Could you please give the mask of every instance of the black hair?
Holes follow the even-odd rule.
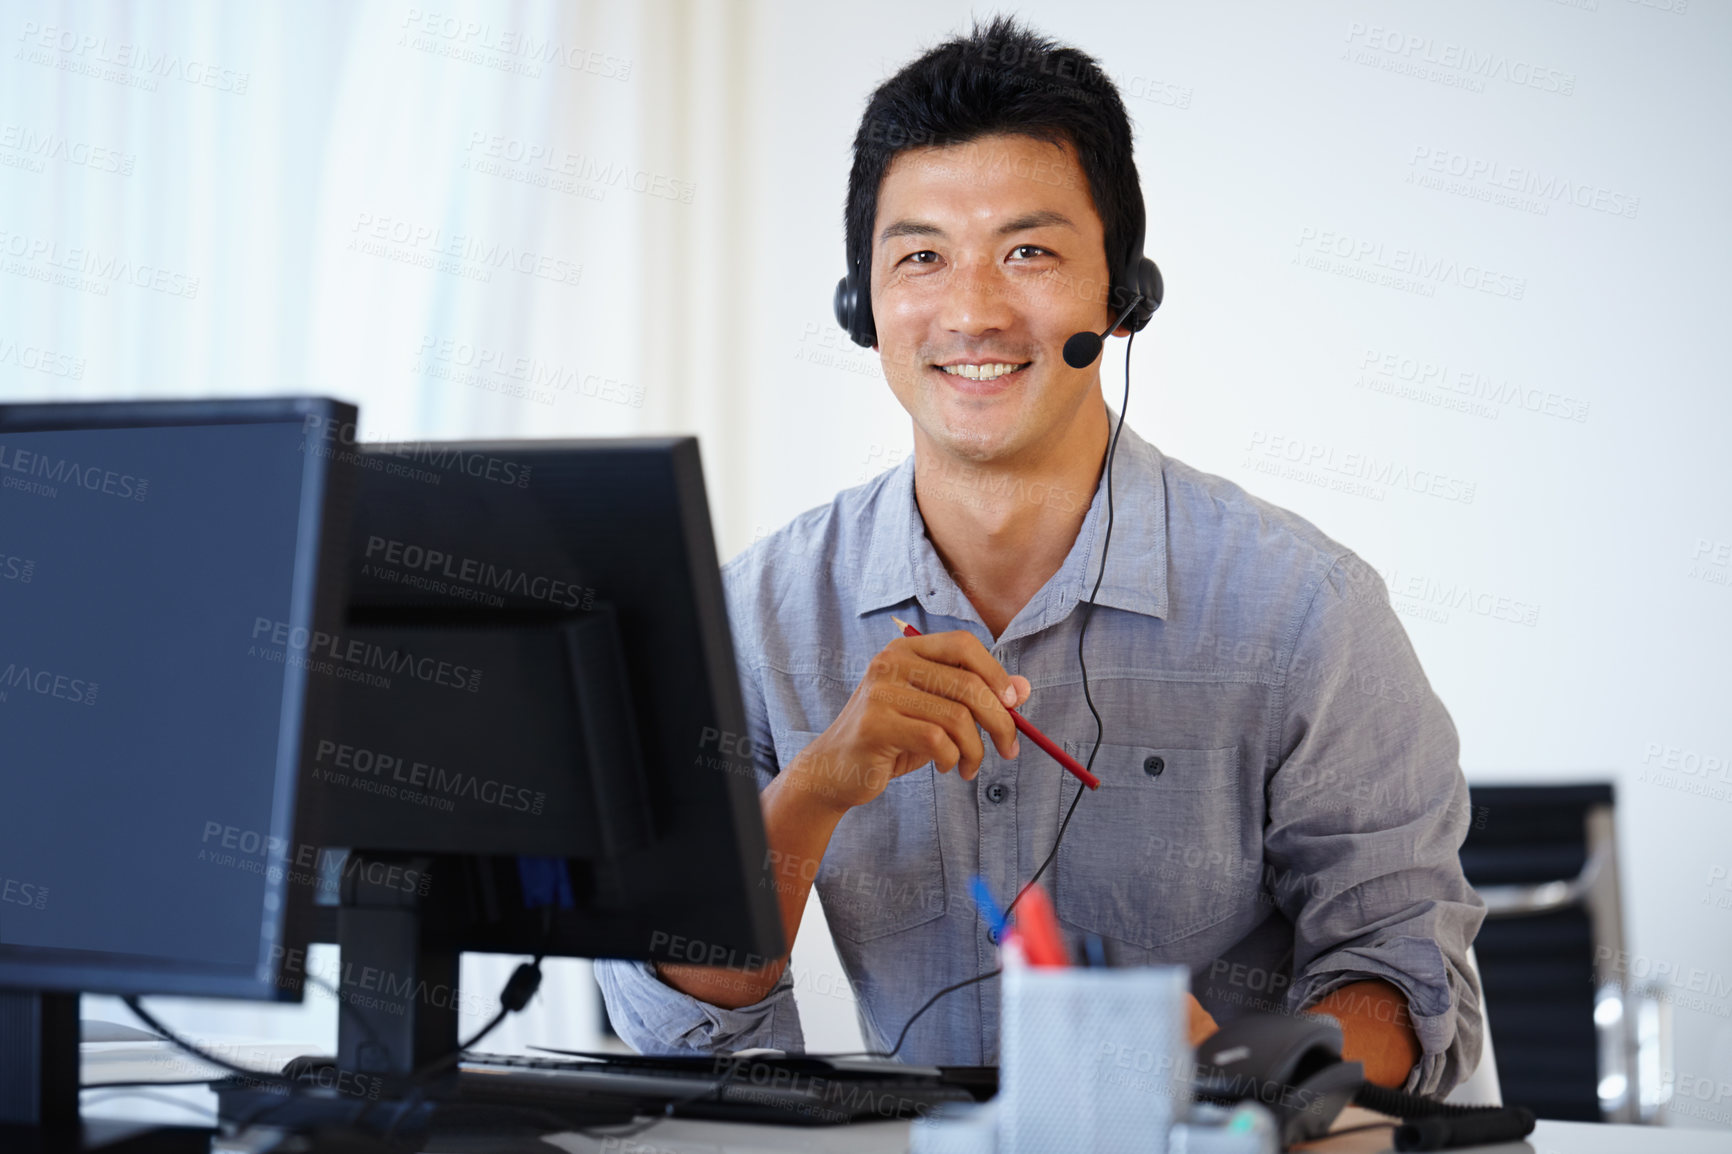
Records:
[[[881,84],[870,98],[854,141],[845,212],[845,243],[849,270],[859,268],[861,293],[869,302],[872,235],[881,183],[894,157],[907,149],[964,144],[990,134],[1019,134],[1054,143],[1068,142],[1075,151],[1103,226],[1108,274],[1115,282],[1140,253],[1146,213],[1133,154],[1131,123],[1116,87],[1093,57],[1033,32],[1012,17],[1000,15],[983,28],[977,21],[970,33],[938,45]]]

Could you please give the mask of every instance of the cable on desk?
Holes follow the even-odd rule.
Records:
[[[276,1072],[251,1069],[218,1057],[203,1050],[164,1025],[142,1007],[136,994],[122,997],[123,1003],[146,1025],[172,1044],[203,1061],[242,1076],[277,1085],[295,1086],[294,1080]]]
[[[203,1061],[236,1074],[281,1084],[300,1085],[297,1081],[278,1072],[256,1070],[233,1063],[206,1052],[188,1041],[156,1019],[142,1007],[137,996],[126,996],[121,999],[135,1015],[163,1039]],[[332,994],[338,1002],[340,1011],[348,1011],[373,1043],[380,1044],[378,1037],[368,1021],[351,1005],[338,988],[323,979],[307,973],[306,980],[322,987]],[[217,1079],[204,1079],[207,1083]],[[155,1083],[163,1086],[172,1083]]]
[[[1354,1094],[1353,1101],[1356,1105],[1402,1120],[1393,1134],[1393,1145],[1397,1151],[1428,1151],[1470,1145],[1515,1141],[1532,1132],[1536,1121],[1533,1112],[1525,1107],[1456,1105],[1365,1082]]]
[[[499,1012],[467,1040],[460,1042],[455,1049],[412,1072],[409,1077],[409,1090],[383,1134],[383,1139],[388,1145],[403,1120],[425,1099],[425,1085],[430,1079],[459,1062],[463,1053],[471,1049],[487,1037],[512,1013],[522,1010],[534,996],[542,979],[541,965],[546,955],[537,953],[531,962],[519,964],[501,991]],[[544,911],[544,933],[547,927],[547,913]]]
[[[242,1127],[254,1124],[298,1095],[306,1093],[309,1088],[305,1083],[277,1072],[257,1070],[239,1065],[207,1052],[183,1038],[144,1009],[136,996],[126,996],[121,1000],[137,1017],[165,1040],[197,1058],[217,1067],[260,1083],[285,1087],[288,1092],[283,1102],[268,1103],[238,1123]],[[315,975],[307,974],[306,978],[330,991],[338,1000],[340,1011],[346,1010],[355,1017],[370,1040],[377,1042],[377,1035],[363,1016],[341,994],[340,990]],[[374,1103],[363,1101],[349,1121],[350,1126],[356,1125]],[[203,1080],[207,1085],[218,1079]]]

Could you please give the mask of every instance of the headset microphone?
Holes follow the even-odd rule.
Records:
[[[1114,322],[1104,332],[1097,334],[1090,331],[1078,332],[1068,339],[1063,348],[1063,358],[1072,369],[1084,369],[1094,363],[1101,353],[1105,338],[1123,324],[1133,311],[1145,298],[1140,294],[1135,294],[1131,302]]]

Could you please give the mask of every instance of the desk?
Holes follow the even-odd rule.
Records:
[[[559,1135],[543,1140],[574,1154],[782,1154],[796,1151],[823,1154],[906,1154],[909,1139],[907,1123],[883,1122],[837,1128],[795,1129],[675,1120],[662,1123],[632,1139],[606,1143],[576,1135]],[[1564,1122],[1539,1121],[1533,1134],[1522,1143],[1463,1148],[1483,1154],[1727,1154],[1732,1151],[1732,1134],[1713,1131]],[[1380,1154],[1391,1149],[1388,1129],[1340,1135],[1296,1148],[1314,1154]]]
[[[632,1137],[606,1139],[567,1133],[524,1144],[523,1149],[546,1151],[551,1147],[577,1154],[905,1154],[909,1147],[909,1123],[888,1121],[839,1127],[781,1127],[670,1118]],[[1541,1121],[1526,1142],[1473,1148],[1483,1154],[1732,1154],[1732,1132]],[[220,1073],[162,1042],[88,1044],[82,1048],[83,1079],[88,1082],[200,1077]],[[145,1098],[110,1096],[87,1090],[86,1116],[141,1119],[184,1125],[214,1116],[215,1094],[201,1088],[182,1086],[153,1091]],[[1379,1154],[1390,1149],[1388,1128],[1335,1136],[1296,1148],[1314,1154]],[[248,1046],[242,1056],[264,1068],[307,1051],[307,1046]],[[1350,1107],[1338,1122],[1342,1127],[1380,1120],[1380,1116]],[[429,1154],[440,1154],[442,1147],[433,1145]]]

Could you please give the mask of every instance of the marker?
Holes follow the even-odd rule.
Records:
[[[1099,789],[1099,779],[1029,722],[1013,707],[1006,707],[1017,729],[1056,760],[1063,767],[1091,790]],[[914,637],[923,635],[916,628],[893,615],[892,619],[902,630],[905,636]]]
[[[1037,881],[1029,885],[1018,900],[1015,925],[1030,966],[1061,967],[1071,965],[1071,960],[1050,901],[1044,889]]]

